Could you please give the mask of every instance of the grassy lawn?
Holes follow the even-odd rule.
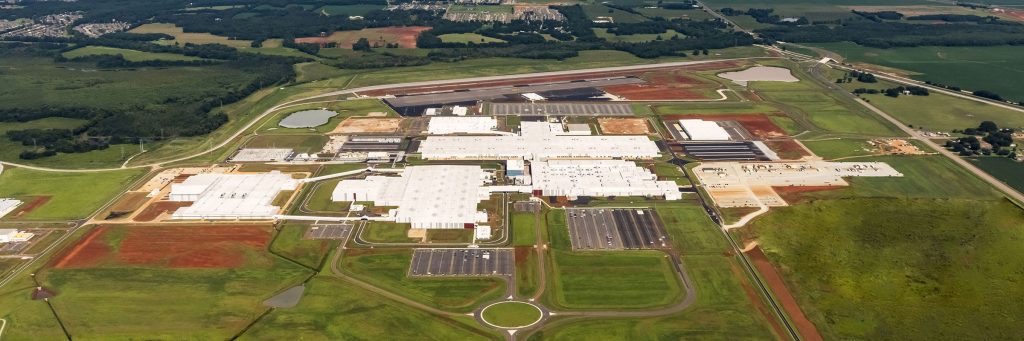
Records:
[[[406,249],[348,249],[342,261],[343,271],[363,280],[394,293],[410,298],[428,305],[451,311],[468,312],[476,308],[484,301],[497,299],[504,293],[505,283],[498,278],[488,277],[448,278],[412,278],[408,276],[413,251]]]
[[[389,222],[383,222],[376,221],[367,223],[364,229],[361,237],[365,240],[370,242],[385,243],[404,243],[416,241],[406,236],[411,225]]]
[[[536,238],[534,222],[535,218],[533,213],[521,212],[511,213],[511,223],[512,229],[513,245],[518,246],[532,246],[536,244]]]
[[[748,88],[756,91],[764,99],[771,102],[788,113],[794,119],[807,121],[824,132],[873,136],[902,136],[894,128],[884,123],[872,113],[861,107],[839,98],[837,94],[814,84],[805,77],[801,77],[802,73],[794,69],[794,73],[803,81],[794,83],[770,82],[752,82]]]
[[[836,43],[812,44],[813,46],[823,48],[838,53],[850,62],[858,62],[874,64],[909,71],[912,78],[959,86],[972,91],[982,89],[993,91],[1011,100],[1024,100],[1024,91],[1016,81],[1024,76],[1024,46],[951,47],[943,46],[932,46],[880,49],[861,46],[850,42]]]
[[[867,142],[869,140],[859,139],[838,138],[826,139],[801,141],[801,142],[817,155],[827,160],[844,157],[868,155],[873,155],[872,148]]]
[[[926,130],[949,132],[954,129],[963,129],[977,126],[983,121],[988,120],[996,122],[1000,127],[1024,127],[1024,113],[964,99],[932,92],[929,96],[901,96],[894,98],[879,94],[873,95],[865,94],[861,96],[880,109],[890,114],[906,124]],[[880,86],[886,88],[898,86],[896,84],[881,82]],[[860,87],[858,83],[853,83],[847,87]]]
[[[295,308],[274,310],[239,338],[243,340],[315,339],[338,340],[430,339],[435,340],[474,340],[495,339],[499,337],[468,318],[441,318],[365,290],[336,278],[319,276],[308,283],[305,296]]]
[[[516,288],[519,295],[525,297],[532,297],[540,287],[539,278],[541,270],[537,261],[536,254],[532,247],[520,246],[522,247],[516,247],[517,253],[515,274]],[[519,255],[525,255],[520,258]]]
[[[500,42],[504,42],[504,40],[485,36],[479,34],[473,33],[455,33],[451,34],[445,34],[438,36],[443,42],[448,43],[483,43]]]
[[[86,46],[63,53],[63,57],[71,59],[79,57],[95,55],[122,55],[125,60],[132,61],[167,60],[174,61],[188,61],[199,60],[201,58],[171,53],[162,53],[148,52],[126,49],[116,48],[101,46]]]
[[[208,33],[185,33],[182,28],[168,23],[150,23],[141,25],[130,30],[131,33],[161,33],[170,35],[175,37],[175,40],[162,41],[161,43],[172,45],[176,42],[182,44],[188,43],[199,44],[209,44],[214,43],[226,45],[238,48],[246,48],[250,47],[251,42],[247,40],[232,40],[227,37],[219,36]]]
[[[685,38],[684,34],[677,32],[673,30],[669,30],[664,33],[658,34],[644,34],[622,35],[617,35],[608,33],[606,28],[593,28],[594,31],[597,36],[613,42],[647,42],[656,40],[659,37],[664,40],[668,40],[677,35],[679,39]]]
[[[526,326],[531,324],[538,320],[541,316],[541,312],[535,307],[529,304],[518,302],[506,302],[493,305],[489,307],[482,312],[482,316],[486,321],[499,326],[510,327]]]
[[[270,250],[287,258],[311,268],[318,268],[334,243],[327,240],[311,240],[303,239],[303,235],[309,227],[309,224],[295,223],[285,223],[279,227],[279,231],[270,246]]]
[[[815,201],[806,204],[774,209],[770,214],[755,222],[749,233],[757,236],[768,257],[779,267],[807,315],[826,339],[904,340],[909,339],[1012,339],[1019,334],[1018,316],[1024,315],[1024,307],[1016,303],[1024,300],[1023,260],[1018,256],[1024,249],[1024,211],[1003,200],[919,199],[865,199]]]
[[[974,164],[986,172],[1004,182],[1019,191],[1024,191],[1024,167],[1024,163],[1017,162],[1005,157],[982,157],[980,158],[970,159]]]
[[[256,135],[245,144],[245,148],[291,148],[297,153],[316,153],[320,151],[328,139],[325,135],[314,134],[296,135],[270,134]]]
[[[552,271],[552,302],[557,306],[573,309],[637,309],[668,305],[680,299],[683,294],[678,281],[665,254],[653,251],[595,252],[569,252],[555,250],[552,254],[554,267]]]
[[[46,203],[18,218],[33,220],[55,220],[78,219],[87,217],[115,196],[123,191],[128,184],[147,171],[143,170],[133,170],[80,173],[67,173],[47,172],[7,167],[0,176],[0,197],[13,197],[29,203],[36,197],[50,197]],[[14,217],[8,215],[7,220]]]
[[[128,339],[147,338],[170,339],[228,339],[247,325],[266,309],[261,302],[281,290],[301,282],[310,272],[298,266],[265,253],[251,254],[245,266],[235,269],[177,269],[137,267],[111,267],[45,270],[38,277],[43,285],[59,293],[51,302],[72,335],[82,339]]]
[[[931,155],[929,156],[885,156],[858,158],[857,161],[875,161],[886,162],[904,175],[903,177],[885,178],[871,178],[863,177],[846,179],[852,185],[841,189],[805,194],[809,198],[821,199],[830,198],[879,197],[910,198],[955,198],[978,199],[996,199],[1002,196],[987,184],[943,156]]]
[[[615,23],[636,23],[649,20],[641,15],[631,13],[599,4],[586,4],[581,6],[589,20],[594,20],[598,17],[612,17]]]
[[[714,18],[712,16],[702,10],[684,10],[676,9],[654,8],[636,8],[635,10],[641,14],[648,17],[660,17],[668,19],[679,18],[687,18],[691,20],[697,20],[697,21]]]

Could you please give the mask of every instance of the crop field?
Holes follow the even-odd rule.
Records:
[[[118,262],[106,262],[90,268],[66,268],[50,267],[36,273],[41,285],[58,294],[50,301],[71,334],[82,339],[103,338],[228,339],[247,325],[267,308],[261,306],[261,301],[281,290],[302,281],[311,272],[259,249],[246,250],[243,262],[236,268],[169,268],[163,265],[125,265]],[[118,252],[114,247],[130,241],[133,232],[145,234],[148,228],[111,227],[102,235],[93,234],[93,240]],[[70,245],[64,252],[73,252],[76,245]],[[203,257],[203,253],[189,253],[193,257]],[[60,263],[60,256],[54,262]]]
[[[151,23],[141,25],[130,30],[129,32],[136,33],[161,33],[170,35],[175,37],[175,40],[162,41],[161,43],[172,45],[176,42],[183,44],[187,43],[200,44],[210,44],[214,43],[226,45],[238,48],[246,48],[250,47],[251,42],[247,40],[234,40],[227,37],[219,36],[208,33],[185,33],[181,27],[178,27],[173,24],[163,23]]]
[[[823,200],[777,209],[755,222],[746,234],[756,237],[771,261],[777,265],[806,313],[826,339],[999,339],[1014,338],[1018,330],[1017,316],[1024,314],[1024,307],[1015,303],[1024,300],[1024,287],[1011,284],[1020,282],[1024,261],[1014,255],[1024,252],[1024,232],[1017,227],[1024,225],[1024,211],[1006,201],[1000,200],[862,198],[841,200]]]
[[[989,90],[1000,94],[1005,98],[1013,100],[1024,100],[1024,91],[1016,80],[1024,78],[1024,46],[952,47],[920,47],[879,49],[861,46],[854,43],[839,43],[815,44],[811,45],[835,52],[846,58],[848,62],[874,64],[909,71],[912,78],[922,80],[928,80],[961,87],[970,90]]]
[[[395,250],[348,249],[342,260],[341,267],[346,273],[398,294],[426,304],[447,310],[467,312],[475,308],[483,301],[498,299],[504,291],[505,285],[502,280],[490,277],[450,278],[413,278],[408,276],[412,254],[412,250],[406,249]]]
[[[351,48],[352,44],[361,38],[365,38],[369,40],[371,46],[378,43],[382,45],[390,43],[396,43],[403,48],[416,48],[416,39],[420,32],[430,29],[428,27],[410,26],[408,27],[392,27],[370,28],[354,31],[336,31],[326,37],[313,37],[297,38],[295,42],[304,43],[325,43],[332,42],[337,43],[339,47],[346,48]]]
[[[971,160],[974,164],[986,172],[1004,182],[1019,191],[1024,191],[1024,163],[1014,161],[1005,157],[984,157]]]
[[[182,61],[200,60],[200,58],[171,53],[162,53],[148,52],[126,49],[116,48],[101,46],[86,46],[63,53],[63,57],[71,59],[79,57],[97,55],[122,55],[127,61],[142,61],[159,60]]]
[[[479,34],[473,33],[453,33],[451,34],[445,34],[437,36],[444,42],[447,43],[474,43],[478,44],[482,43],[505,42],[504,40],[485,36]]]
[[[368,291],[338,278],[319,276],[307,283],[304,297],[295,308],[273,310],[238,339],[243,340],[292,339],[354,339],[371,340],[394,339],[421,339],[425,337],[440,340],[479,340],[496,339],[497,335],[485,330],[469,318],[441,318]]]
[[[142,170],[131,170],[85,173],[57,173],[7,167],[0,176],[0,197],[11,197],[18,198],[27,203],[9,215],[5,219],[46,220],[60,220],[85,218],[124,190],[127,185],[146,171]],[[87,188],[91,190],[81,190]]]

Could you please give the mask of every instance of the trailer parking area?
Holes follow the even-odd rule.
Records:
[[[512,276],[514,272],[514,254],[512,249],[484,248],[423,248],[414,251],[409,272],[409,277],[434,277],[443,276],[454,277],[477,276]]]
[[[489,103],[489,111],[491,115],[500,116],[515,116],[546,115],[569,116],[633,116],[634,113],[630,104],[620,103],[600,103],[596,102],[578,103],[553,103],[549,102],[535,103],[501,103]]]
[[[588,250],[660,249],[669,247],[668,236],[663,224],[654,209],[646,208],[572,208],[567,210],[568,227],[573,250]]]

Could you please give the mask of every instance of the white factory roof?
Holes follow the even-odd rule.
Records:
[[[284,160],[292,154],[293,150],[285,148],[246,148],[238,151],[230,160],[234,162],[248,162],[271,161],[280,161]]]
[[[15,210],[18,206],[22,204],[22,201],[14,199],[4,198],[0,198],[0,217],[4,216]]]
[[[363,180],[346,180],[339,182],[332,195],[332,200],[336,201],[367,200],[379,206],[398,206],[395,215],[396,222],[411,223],[414,228],[461,228],[468,223],[474,223],[478,221],[477,204],[489,197],[489,192],[483,186],[489,174],[476,165],[433,165],[407,167],[399,177],[370,176]]]
[[[682,127],[691,140],[698,141],[726,141],[732,138],[726,130],[713,121],[708,121],[697,119],[684,119],[679,121]]]
[[[173,201],[176,197],[185,198],[196,198],[191,206],[181,208],[172,215],[172,219],[262,219],[271,218],[278,213],[280,207],[271,205],[281,191],[294,190],[299,182],[290,175],[277,172],[259,174],[200,174],[191,176],[182,183],[172,185],[170,196]]]
[[[533,189],[541,190],[544,195],[573,196],[665,196],[667,200],[677,200],[682,198],[676,183],[672,181],[657,181],[657,176],[647,169],[638,166],[633,162],[621,160],[550,160],[531,163],[531,171],[533,179]]]
[[[420,145],[419,150],[425,159],[533,159],[566,158],[655,158],[660,154],[656,144],[645,136],[572,136],[567,134],[559,123],[535,122],[521,122],[521,135],[513,136],[428,136]]]
[[[448,116],[439,116],[435,117],[431,117],[428,126],[428,133],[431,135],[442,135],[462,133],[469,134],[483,134],[494,133],[497,129],[497,120],[492,117],[482,116],[456,117]]]

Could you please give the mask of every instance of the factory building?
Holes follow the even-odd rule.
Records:
[[[698,141],[727,141],[731,140],[730,134],[716,122],[697,119],[684,119],[679,121],[679,122],[683,129],[689,140]]]
[[[494,117],[480,116],[461,117],[455,116],[442,116],[438,117],[431,117],[428,126],[428,134],[433,135],[468,134],[491,134],[496,132],[497,128],[497,121]]]
[[[506,176],[510,177],[514,177],[523,176],[525,173],[525,162],[522,160],[506,160]]]
[[[256,174],[200,174],[191,176],[181,183],[171,185],[170,201],[193,202],[191,206],[180,208],[172,215],[172,219],[270,219],[279,212],[280,207],[272,205],[274,200],[282,191],[296,190],[298,182],[290,175],[275,171],[270,173]]]
[[[503,160],[514,159],[540,160],[564,158],[608,159],[651,159],[659,156],[659,150],[656,144],[646,136],[585,136],[571,135],[563,129],[561,124],[542,122],[521,122],[521,134],[508,136],[430,136],[421,142],[419,149],[425,159],[451,159]]]
[[[534,191],[546,196],[566,196],[570,197],[587,196],[605,197],[612,196],[664,196],[666,200],[679,200],[683,197],[674,181],[657,181],[657,176],[649,170],[638,166],[632,162],[621,160],[549,160],[531,163],[532,187]]]
[[[21,242],[25,242],[30,240],[34,235],[33,233],[25,232],[14,229],[0,229],[0,243]]]
[[[413,228],[444,229],[474,227],[476,223],[487,221],[487,214],[477,210],[478,203],[489,198],[490,192],[482,186],[492,177],[479,166],[431,165],[433,166],[411,166],[404,169],[399,177],[371,176],[361,180],[344,180],[339,182],[332,194],[332,201],[371,201],[377,206],[397,206],[390,215],[399,223],[410,223]]]
[[[0,198],[0,218],[1,218],[14,211],[18,206],[22,204],[22,201],[14,199],[4,198]]]

